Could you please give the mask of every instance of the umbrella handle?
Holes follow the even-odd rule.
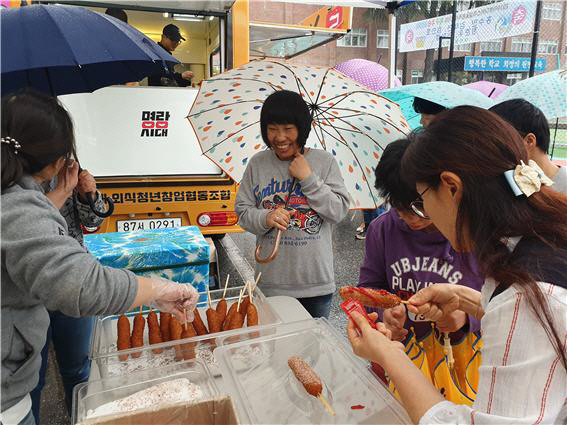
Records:
[[[282,234],[282,230],[278,229],[275,240],[272,252],[270,253],[268,257],[262,258],[260,256],[261,244],[258,245],[255,252],[255,258],[257,263],[263,264],[268,263],[274,260],[277,255],[279,250],[279,246]]]
[[[113,214],[114,208],[114,204],[112,200],[110,198],[106,197],[105,199],[108,206],[107,210],[106,212],[100,211],[99,212],[96,208],[95,202],[94,200],[96,195],[92,192],[87,192],[89,193],[85,193],[88,203],[93,213],[99,217],[104,218],[108,217]]]

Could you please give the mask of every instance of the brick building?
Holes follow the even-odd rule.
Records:
[[[365,17],[366,8],[353,8],[352,31],[341,39],[316,48],[290,60],[294,63],[325,66],[332,66],[353,58],[362,58],[377,62],[389,68],[389,41],[387,19],[375,21]],[[516,80],[525,78],[527,73],[486,72],[482,76],[480,72],[463,73],[463,57],[488,55],[491,51],[497,55],[530,57],[532,33],[519,36],[455,46],[453,67],[454,81],[464,83],[482,79],[486,79],[511,84]],[[567,36],[566,32],[567,12],[567,2],[546,0],[543,4],[538,50],[538,58],[546,58],[546,72],[564,66],[567,59]],[[296,3],[282,3],[265,0],[252,0],[250,4],[250,20],[276,23],[297,24],[321,7]],[[425,50],[406,53],[398,53],[396,75],[406,84],[423,82],[426,56]],[[442,48],[442,58],[448,59],[448,48]],[[441,65],[441,71],[446,72],[446,60]],[[442,74],[441,79],[446,79],[448,75]],[[437,48],[433,59],[437,58]],[[431,77],[435,80],[435,71]]]

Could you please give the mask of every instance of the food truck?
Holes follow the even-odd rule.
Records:
[[[94,92],[60,96],[61,101],[71,114],[75,125],[77,149],[81,165],[95,176],[99,191],[114,202],[115,210],[98,229],[84,229],[91,232],[120,232],[192,225],[198,226],[204,235],[220,238],[227,233],[241,231],[234,206],[238,184],[202,153],[197,138],[186,117],[198,92],[199,82],[225,70],[246,63],[253,57],[271,57],[290,58],[341,36],[347,31],[343,28],[326,29],[313,27],[249,22],[249,0],[189,1],[127,1],[97,2],[88,0],[64,2],[84,6],[102,13],[109,7],[122,8],[128,16],[128,23],[158,43],[164,26],[171,23],[176,25],[185,39],[172,54],[181,62],[175,69],[177,73],[189,70],[193,73],[190,87],[147,87],[147,79],[133,84],[103,88]],[[351,23],[345,20],[344,27]]]

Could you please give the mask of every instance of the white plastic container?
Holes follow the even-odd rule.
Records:
[[[402,406],[379,380],[375,378],[363,362],[352,353],[345,340],[334,331],[325,319],[315,319],[278,325],[275,334],[243,340],[235,342],[225,338],[215,352],[228,393],[236,400],[240,416],[245,423],[260,424],[308,423],[313,424],[406,424],[411,422]],[[295,377],[287,362],[290,356],[301,356],[323,381],[323,395],[334,409],[336,416],[331,416],[318,399],[308,394],[304,388]]]
[[[203,362],[196,360],[190,360],[159,368],[149,369],[126,375],[92,381],[78,385],[74,388],[73,397],[72,424],[82,423],[95,413],[96,409],[100,409],[104,405],[132,395],[153,386],[163,383],[167,383],[180,378],[185,378],[192,384],[197,385],[200,392],[199,396],[187,403],[179,403],[185,405],[218,398],[220,393],[209,370]],[[153,410],[163,406],[152,406]],[[130,413],[136,412],[134,408]]]

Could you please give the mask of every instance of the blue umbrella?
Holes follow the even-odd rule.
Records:
[[[420,126],[420,114],[416,113],[413,107],[413,99],[417,97],[436,103],[447,108],[452,108],[457,106],[466,105],[475,106],[487,109],[494,105],[494,101],[477,91],[444,81],[438,81],[409,85],[384,90],[380,92],[381,95],[399,104],[402,111],[411,128],[414,129]]]
[[[555,71],[544,73],[518,82],[509,88],[497,98],[497,103],[512,99],[519,98],[525,99],[542,110],[547,119],[562,118],[567,116],[567,70],[555,70]]]
[[[149,75],[167,73],[166,63],[180,63],[176,59],[139,31],[115,18],[80,7],[64,5],[34,5],[13,9],[0,10],[1,38],[1,67],[2,77],[1,86],[3,94],[25,87],[31,87],[55,95],[90,92],[106,86],[140,80]]]

